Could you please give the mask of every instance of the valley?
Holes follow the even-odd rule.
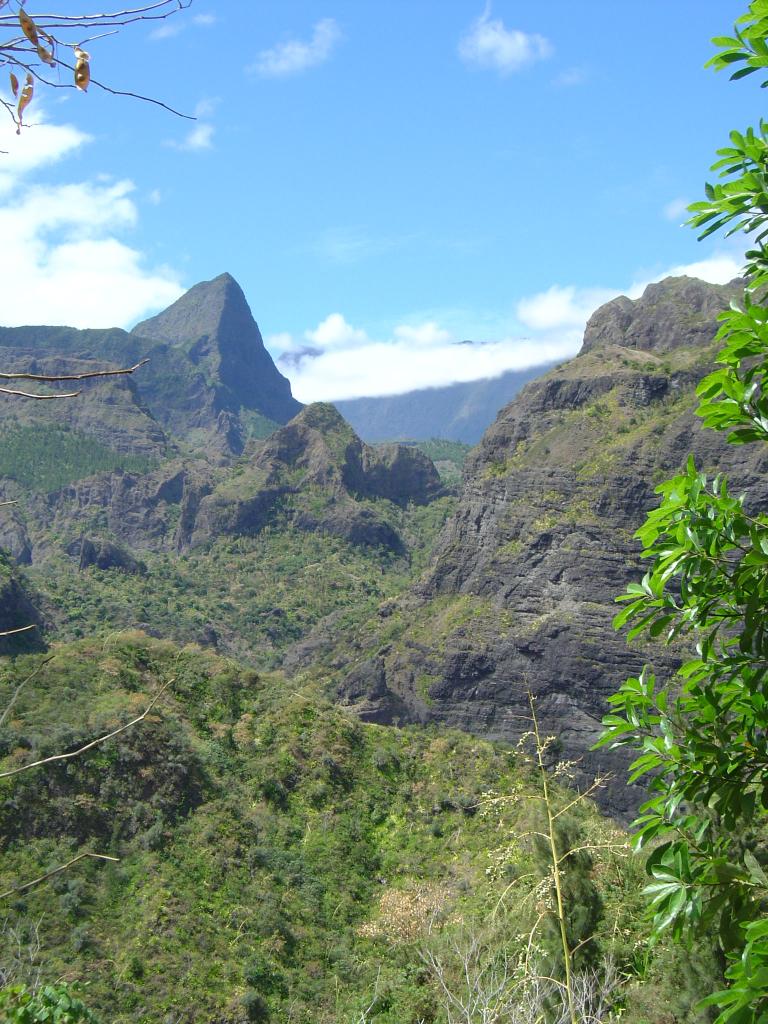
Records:
[[[609,694],[651,656],[658,670],[674,671],[686,647],[627,642],[611,629],[615,598],[639,573],[639,545],[633,537],[661,479],[677,471],[691,451],[703,468],[726,471],[754,508],[765,507],[765,455],[703,431],[694,415],[696,385],[713,365],[718,314],[739,290],[679,277],[649,286],[638,301],[619,298],[594,312],[579,355],[524,385],[470,452],[453,442],[366,444],[331,403],[300,406],[270,359],[239,285],[227,274],[196,286],[165,312],[128,332],[38,328],[0,329],[2,361],[60,373],[150,359],[133,377],[85,384],[78,400],[3,404],[0,521],[3,627],[37,623],[37,630],[4,638],[0,744],[5,770],[80,745],[136,715],[162,690],[148,717],[115,741],[65,764],[2,781],[3,890],[87,850],[118,858],[117,864],[91,861],[13,899],[5,927],[19,949],[0,963],[7,984],[44,974],[88,983],[88,1004],[111,1023],[276,1020],[393,1024],[443,1020],[441,977],[457,978],[467,948],[480,958],[533,949],[540,972],[558,970],[557,933],[540,896],[552,870],[541,835],[548,816],[531,739],[530,694],[544,735],[562,844],[569,938],[577,971],[619,970],[623,1020],[695,1021],[703,979],[720,970],[706,941],[691,954],[647,944],[641,861],[629,857],[624,827],[644,796],[640,785],[627,786],[624,753],[594,749]]]

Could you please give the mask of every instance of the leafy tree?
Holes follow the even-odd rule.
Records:
[[[627,604],[613,621],[617,629],[629,624],[629,639],[642,634],[695,645],[696,656],[683,664],[675,679],[661,686],[647,666],[639,678],[629,678],[612,698],[600,744],[633,748],[637,753],[629,779],[648,778],[650,795],[635,823],[635,847],[649,850],[647,894],[652,905],[654,937],[667,930],[681,941],[697,934],[715,934],[723,956],[726,988],[707,997],[702,1004],[717,1008],[719,1023],[768,1021],[768,832],[768,514],[750,511],[743,496],[733,496],[721,474],[710,480],[689,458],[685,471],[657,488],[662,500],[637,533],[651,566],[640,584],[631,584],[620,600]],[[706,185],[706,199],[691,205],[691,224],[705,236],[722,229],[750,234],[744,301],[721,314],[719,367],[698,386],[698,413],[707,428],[727,432],[731,444],[768,442],[768,304],[768,125],[730,133],[730,145],[718,151],[719,183]],[[768,69],[768,0],[754,0],[729,36],[713,39],[718,51],[707,66],[731,69],[734,80]]]

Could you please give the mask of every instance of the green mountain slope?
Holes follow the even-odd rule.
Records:
[[[75,481],[57,492],[42,494],[23,485],[23,478],[2,485],[19,503],[0,509],[0,537],[31,569],[35,579],[52,601],[59,636],[69,638],[138,625],[182,642],[199,641],[261,665],[276,665],[289,645],[302,639],[319,622],[330,617],[335,629],[371,614],[382,601],[397,595],[425,565],[435,536],[453,506],[432,463],[419,450],[392,445],[374,449],[363,444],[332,406],[312,405],[266,441],[251,444],[241,458],[229,466],[211,466],[200,460],[169,460],[149,472],[121,470]],[[77,451],[93,459],[92,446],[82,445]],[[65,469],[63,461],[49,467],[48,474]],[[21,460],[27,472],[35,464]]]

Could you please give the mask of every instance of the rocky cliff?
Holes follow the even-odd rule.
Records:
[[[429,459],[416,449],[393,445],[379,452],[362,443],[340,414],[329,404],[318,403],[305,408],[296,418],[254,449],[253,456],[242,462],[236,475],[228,475],[210,494],[202,498],[191,530],[182,542],[194,546],[222,534],[253,535],[281,515],[303,530],[330,533],[358,545],[403,550],[403,540],[370,500],[383,498],[397,505],[425,504],[444,493],[437,471]]]
[[[527,691],[535,693],[544,728],[557,737],[559,756],[577,762],[583,778],[614,768],[623,776],[623,759],[605,752],[590,753],[609,694],[650,657],[663,669],[672,667],[679,652],[630,647],[611,629],[615,597],[638,573],[638,546],[632,535],[655,502],[654,485],[682,466],[690,451],[702,469],[727,471],[736,489],[747,489],[752,503],[763,506],[768,496],[766,455],[749,447],[731,448],[715,432],[703,431],[693,413],[695,385],[711,364],[717,313],[736,291],[686,279],[672,279],[650,287],[636,303],[623,297],[599,309],[587,327],[583,348],[576,358],[528,386],[499,415],[468,462],[460,504],[439,539],[431,570],[406,599],[382,609],[380,622],[361,635],[342,658],[336,657],[338,696],[367,720],[441,721],[485,736],[513,741],[526,729]],[[603,805],[619,815],[628,812],[636,798],[619,782],[603,792]],[[323,648],[310,645],[292,652],[295,668]]]
[[[172,353],[184,356],[205,380],[205,407],[209,421],[216,417],[217,422],[238,416],[242,410],[254,411],[277,423],[285,423],[300,411],[302,405],[292,397],[289,382],[277,369],[265,347],[259,330],[241,288],[230,274],[225,273],[210,281],[198,283],[164,312],[140,323],[131,332],[134,337],[153,340],[169,346]],[[160,418],[175,432],[198,424],[200,417],[190,419],[190,404],[184,394],[172,395],[172,381],[163,376],[148,374],[143,384],[150,406],[156,406]],[[244,431],[248,424],[242,423],[239,430]]]

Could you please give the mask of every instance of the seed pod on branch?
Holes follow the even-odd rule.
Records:
[[[54,54],[55,48],[55,40],[43,30],[39,29],[39,34],[47,43],[50,49],[47,49],[40,41],[37,46],[37,51],[38,55],[42,61],[52,67],[55,66]]]
[[[90,54],[79,47],[75,45],[74,52],[76,59],[76,63],[74,71],[74,79],[76,87],[82,91],[86,91],[90,82]]]
[[[39,41],[37,28],[33,20],[29,16],[23,8],[19,9],[19,21],[23,32],[27,39],[36,47],[39,45]]]
[[[26,77],[26,82],[21,91],[18,102],[17,111],[18,122],[17,127],[17,134],[19,134],[22,122],[23,113],[31,101],[34,93],[33,77],[29,72]]]

